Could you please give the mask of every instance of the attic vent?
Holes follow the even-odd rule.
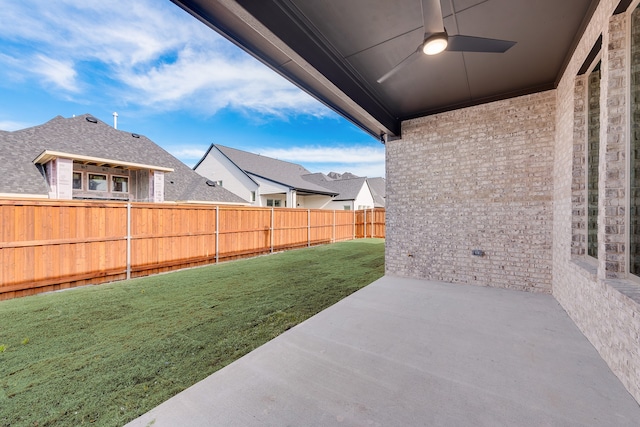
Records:
[[[95,117],[91,116],[87,116],[86,119],[86,121],[93,123],[97,123],[98,121]]]
[[[209,186],[214,187],[218,184],[215,182],[210,180],[206,180],[206,184]]]
[[[131,136],[135,138],[140,138],[140,135],[135,133],[132,133]]]

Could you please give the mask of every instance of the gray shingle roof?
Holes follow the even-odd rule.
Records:
[[[172,168],[175,170],[165,175],[165,201],[179,201],[192,200],[231,203],[245,203],[247,202],[222,187],[212,187],[206,184],[206,180],[186,165],[143,135],[135,138],[131,132],[118,130],[99,120],[95,123],[87,121],[88,114],[70,118],[56,117],[41,125],[17,131],[0,133],[0,177],[0,193],[47,194],[48,190],[44,177],[32,161],[45,150],[57,151],[71,154]]]
[[[349,172],[340,173],[334,172],[328,172],[327,177],[334,180],[341,179],[359,178],[359,177]]]
[[[302,175],[307,175],[311,173],[302,166],[297,164],[284,161],[220,145],[214,143],[214,146],[242,170],[248,173],[291,187],[297,191],[331,195],[337,194],[336,192],[326,187],[314,183],[304,179]]]
[[[374,200],[374,205],[377,207],[384,207],[386,200],[386,179],[379,177],[374,178],[368,178],[368,182],[373,194]]]
[[[321,173],[304,175],[303,179],[328,188],[339,194],[333,200],[355,200],[367,179],[364,177],[360,177],[344,179],[332,179]]]

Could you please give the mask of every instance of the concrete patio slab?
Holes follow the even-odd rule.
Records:
[[[625,389],[552,296],[500,289],[451,284],[386,276],[299,325],[157,407],[128,425],[135,426],[398,426],[436,425],[451,426],[636,426],[640,425],[640,406]]]

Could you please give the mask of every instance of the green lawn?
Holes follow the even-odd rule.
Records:
[[[121,426],[283,332],[382,276],[384,271],[384,239],[365,239],[293,251],[139,279],[46,294],[0,302],[0,426],[82,425]]]

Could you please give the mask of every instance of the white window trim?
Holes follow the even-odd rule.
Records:
[[[85,189],[85,173],[81,171],[75,170],[73,170],[72,173],[72,182],[73,180],[73,174],[77,174],[76,173],[80,174],[80,181],[81,185],[80,188],[77,188],[73,187],[73,181],[72,184],[72,191],[84,191]]]
[[[98,192],[102,193],[109,192],[109,174],[105,173],[104,173],[91,172],[87,173],[87,191]],[[89,178],[93,175],[98,176],[104,176],[106,181],[107,189],[105,190],[99,190],[91,189],[89,183],[90,185],[91,178]]]
[[[122,175],[110,174],[109,177],[109,188],[110,192],[114,193],[123,194],[130,194],[130,177],[128,176]],[[113,178],[117,178],[125,178],[127,181],[127,191],[123,191],[115,190],[113,187]]]

